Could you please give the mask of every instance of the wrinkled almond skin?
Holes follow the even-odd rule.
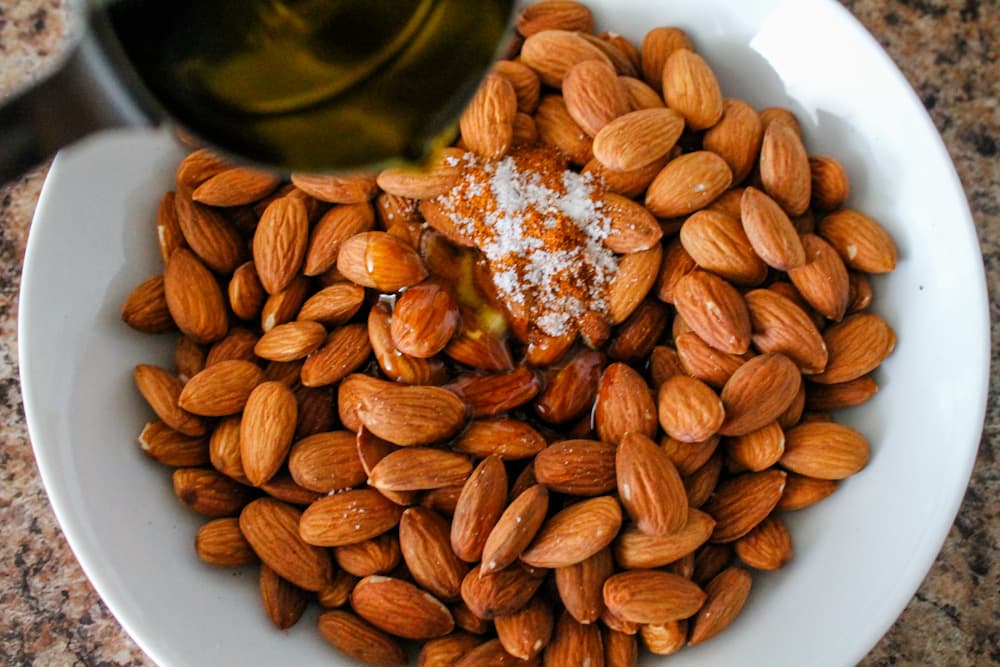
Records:
[[[740,568],[732,567],[723,571],[710,581],[705,588],[706,597],[704,605],[692,621],[688,645],[695,646],[714,637],[725,629],[741,611],[750,592],[751,578],[748,572]]]
[[[483,639],[461,631],[457,631],[443,637],[429,640],[423,644],[418,659],[418,667],[453,667],[468,653],[483,643]]]
[[[294,436],[298,411],[296,397],[284,384],[274,381],[261,383],[249,394],[241,421],[240,438],[241,461],[247,479],[255,486],[261,486],[273,477],[284,463]]]
[[[164,276],[164,294],[171,317],[180,330],[198,343],[211,343],[225,336],[229,326],[222,292],[214,277],[192,252],[184,248],[179,248],[170,256]]]
[[[442,636],[452,631],[454,627],[454,620],[449,610],[435,597],[404,580],[374,574],[359,581],[351,594],[351,605],[358,614],[373,625],[395,636],[411,639],[425,639]]]
[[[453,393],[443,388],[424,386],[404,386],[382,381],[374,380],[366,383],[367,387],[357,398],[355,407],[360,421],[376,435],[395,444],[403,446],[430,444],[454,436],[466,421],[466,404]],[[346,407],[341,400],[341,412]]]
[[[767,266],[756,253],[738,220],[724,213],[712,210],[701,210],[686,219],[681,228],[679,237],[684,248],[699,267],[712,272],[737,285],[759,285],[767,276]]]
[[[701,442],[688,443],[666,436],[661,443],[661,447],[671,460],[682,476],[689,475],[701,467],[712,457],[718,446],[720,438],[715,436]]]
[[[187,193],[179,192],[174,201],[178,225],[188,246],[209,269],[220,274],[229,274],[246,259],[245,245],[236,227],[217,210],[193,201]]]
[[[359,543],[376,537],[397,526],[403,510],[374,490],[360,489],[327,496],[309,506],[302,515],[297,531],[305,542],[319,546],[333,547]]]
[[[671,655],[681,649],[686,642],[688,626],[688,620],[680,620],[657,625],[647,624],[642,626],[639,633],[647,650],[656,655]]]
[[[577,622],[587,624],[596,622],[604,611],[603,586],[606,579],[614,573],[614,562],[609,548],[605,548],[580,563],[555,569],[555,581],[559,597],[566,609]]]
[[[620,533],[613,547],[614,558],[620,567],[629,569],[662,567],[674,562],[695,551],[709,540],[715,527],[715,521],[709,515],[694,508],[688,508],[686,512],[686,521],[681,529],[669,535],[659,536],[648,535],[635,526],[628,526]]]
[[[307,592],[282,578],[264,563],[260,568],[259,587],[262,601],[265,612],[272,624],[280,630],[285,630],[295,625],[304,613],[309,602],[309,597]]]
[[[513,87],[517,101],[517,109],[519,113],[528,114],[534,113],[540,100],[540,80],[533,70],[519,61],[501,60],[494,64],[493,73],[505,78]]]
[[[143,452],[148,456],[163,465],[174,467],[196,467],[206,465],[210,462],[210,455],[208,441],[205,437],[194,437],[185,435],[174,430],[161,421],[147,422],[137,439]]]
[[[409,199],[423,199],[435,197],[444,194],[450,190],[458,180],[462,166],[461,159],[465,152],[460,149],[450,148],[442,151],[434,160],[418,169],[399,167],[391,167],[380,172],[376,179],[379,186],[385,193]]]
[[[472,471],[472,463],[467,457],[461,454],[445,450],[420,447],[404,447],[389,454],[378,462],[372,470],[369,479],[369,484],[379,490],[396,491],[411,491],[436,489],[464,484]]]
[[[671,313],[667,307],[658,301],[648,298],[636,308],[626,321],[619,326],[614,337],[609,343],[607,349],[608,355],[612,360],[641,364],[650,356],[657,342],[661,340],[668,324]]]
[[[521,561],[534,567],[543,568],[565,567],[583,561],[607,546],[617,534],[622,522],[622,512],[618,503],[613,497],[603,496],[581,501],[568,507],[555,515],[544,524],[532,544],[521,556]]]
[[[631,367],[621,363],[609,365],[602,375],[593,417],[598,433],[602,441],[618,444],[629,431],[651,437],[655,436],[657,424],[657,410],[649,389],[642,377]]]
[[[497,520],[486,540],[482,552],[482,572],[488,574],[502,570],[515,561],[533,540],[545,519],[549,503],[549,494],[546,487],[536,484],[519,493]]]
[[[730,378],[722,390],[721,397],[727,417],[718,432],[723,435],[732,436],[744,435],[778,419],[789,407],[799,391],[802,379],[798,369],[788,357],[777,353],[767,353],[755,357],[741,366]]]
[[[611,65],[597,60],[588,60],[576,64],[566,72],[562,87],[563,97],[570,115],[583,130],[592,137],[597,135],[603,127],[616,118],[629,112],[630,108],[624,85],[618,78],[616,71]]]
[[[717,432],[726,417],[723,402],[710,387],[698,380],[684,375],[676,375],[664,382],[659,389],[658,410],[660,424],[671,437],[684,442],[698,442],[706,440]]]
[[[782,497],[776,508],[783,511],[794,511],[809,507],[821,501],[837,490],[837,481],[818,479],[795,474],[790,472],[787,477],[786,484]]]
[[[620,501],[629,516],[643,532],[652,535],[669,535],[682,529],[687,521],[688,509],[687,496],[680,476],[670,459],[651,439],[637,432],[629,432],[622,440],[616,453],[616,474]]]
[[[683,118],[675,111],[663,108],[639,109],[620,115],[603,126],[594,136],[593,149],[595,158],[609,170],[620,172],[642,169],[666,157],[677,142],[684,128]]]
[[[296,314],[301,308],[307,298],[310,285],[308,278],[300,275],[294,279],[284,291],[268,296],[261,310],[261,328],[265,333],[277,325],[291,321],[296,318]]]
[[[896,340],[894,331],[883,319],[876,315],[868,313],[859,313],[850,316],[843,321],[826,329],[823,338],[829,353],[829,360],[824,371],[809,378],[812,382],[824,384],[834,384],[852,381],[874,370],[893,352]]]
[[[234,414],[243,410],[252,391],[265,379],[264,374],[257,365],[248,361],[236,360],[226,360],[210,365],[190,379],[181,392],[179,398],[180,407],[194,414],[206,416],[225,416]]]
[[[781,459],[781,465],[791,471],[817,479],[840,480],[855,474],[864,468],[870,457],[870,449],[867,441],[861,433],[847,426],[830,422],[816,422],[802,424],[790,430],[787,435],[784,455]]]
[[[497,455],[491,455],[483,460],[472,472],[466,481],[455,508],[451,528],[450,538],[453,551],[458,557],[467,562],[474,563],[482,560],[484,545],[507,505],[508,484],[506,472],[502,461]]]
[[[544,571],[533,571],[519,564],[515,564],[492,574],[482,573],[479,565],[470,570],[463,580],[461,590],[462,600],[477,617],[488,621],[498,615],[511,614],[522,608],[537,591],[543,580]]]
[[[600,628],[596,623],[582,624],[577,621],[568,613],[564,612],[559,619],[551,642],[545,651],[544,664],[552,667],[566,665],[588,665],[592,667],[605,667],[605,657]]]
[[[632,314],[650,291],[656,280],[663,253],[661,244],[654,244],[651,248],[626,255],[619,262],[618,270],[612,280],[608,293],[608,320],[613,326],[622,323]]]
[[[663,233],[657,221],[646,208],[628,198],[612,193],[605,193],[600,199],[602,212],[608,217],[611,229],[604,242],[607,247],[617,253],[631,253],[649,249],[661,239]]]
[[[616,448],[613,443],[592,440],[576,439],[562,441],[553,443],[536,456],[534,462],[534,474],[537,481],[553,491],[576,496],[597,496],[607,493],[615,488],[615,458]]]
[[[735,541],[749,532],[768,516],[780,499],[784,488],[786,473],[774,469],[764,472],[743,474],[723,482],[702,509],[716,520],[716,525],[712,535],[712,541],[724,543]]]
[[[669,218],[683,216],[705,207],[722,194],[732,183],[732,172],[724,160],[714,153],[707,151],[697,151],[685,154],[670,161],[651,183],[645,196],[645,205],[656,217]]]
[[[584,4],[571,0],[552,0],[542,3],[535,3],[524,8],[518,15],[515,24],[518,32],[525,38],[544,30],[551,30],[555,29],[591,33],[594,28],[594,18],[590,11]]]
[[[285,197],[272,202],[264,212],[256,229],[253,240],[253,257],[258,276],[265,290],[270,294],[278,293],[285,289],[301,268],[306,253],[309,233],[309,223],[307,209],[300,199]]]
[[[625,86],[631,109],[635,111],[649,109],[660,109],[665,108],[665,104],[657,91],[643,81],[628,75],[621,75],[619,78]]]
[[[723,103],[723,113],[718,123],[704,134],[703,147],[717,154],[726,161],[733,173],[733,183],[740,183],[749,175],[758,158],[763,136],[763,127],[756,111],[745,101],[737,99],[726,99]]]
[[[204,524],[198,530],[195,540],[195,550],[199,558],[207,564],[219,567],[235,568],[259,562],[256,555],[240,530],[237,517],[215,519]]]
[[[602,637],[605,650],[605,666],[635,667],[637,663],[639,646],[635,636],[609,628],[605,628]]]
[[[649,185],[668,162],[669,155],[665,155],[645,166],[629,170],[618,171],[612,170],[595,157],[586,161],[581,174],[591,174],[602,183],[606,190],[630,198],[636,198],[643,194]],[[601,133],[612,131],[605,128]],[[607,127],[614,126],[614,122]]]
[[[494,620],[498,638],[507,653],[522,660],[530,660],[536,657],[549,643],[553,632],[554,620],[551,606],[543,596],[535,596],[526,606],[510,615],[498,615]]]
[[[257,275],[253,262],[247,262],[236,268],[227,287],[227,294],[230,307],[236,317],[245,320],[253,320],[259,316],[267,295]]]
[[[449,527],[447,521],[435,512],[421,507],[410,507],[403,513],[399,527],[399,542],[407,567],[417,584],[442,600],[457,600],[460,594],[461,582],[470,567],[459,559],[451,549],[449,537]]]
[[[818,236],[806,233],[802,238],[803,245],[806,252],[806,263],[788,271],[789,277],[803,298],[826,318],[838,321],[844,317],[849,301],[849,277],[845,265],[834,248]]]
[[[475,95],[468,105],[460,118],[460,129],[464,143],[471,151],[488,158],[500,158],[511,148],[513,140],[513,130],[512,123],[517,112],[517,98],[513,87],[507,79],[501,76],[491,74],[484,79]]]
[[[527,37],[522,48],[520,57],[522,62],[534,70],[545,84],[554,87],[561,87],[568,71],[578,63],[590,60],[597,60],[611,67],[611,62],[600,47],[592,44],[575,32],[558,29],[548,29],[533,34]]]
[[[326,493],[355,486],[367,479],[358,454],[355,434],[349,431],[331,431],[313,434],[296,442],[290,450],[288,465],[293,478],[300,486],[321,493]]]
[[[808,156],[799,135],[785,123],[772,123],[765,128],[760,157],[760,175],[765,191],[791,216],[801,216],[808,208],[811,198],[811,173]]]
[[[681,367],[681,371],[717,389],[721,389],[732,375],[744,362],[743,356],[730,354],[714,349],[706,343],[696,334],[692,332],[687,332],[676,337],[675,342],[678,361]]]
[[[207,430],[203,420],[180,407],[179,398],[183,390],[183,384],[176,376],[156,366],[145,364],[136,365],[133,374],[133,378],[137,388],[157,416],[169,427],[185,435],[195,437],[205,435]]]
[[[562,96],[558,95],[546,95],[539,104],[535,119],[540,141],[544,144],[556,147],[570,157],[572,163],[578,165],[586,165],[593,157],[592,140],[576,123],[569,114]]]
[[[292,183],[300,190],[306,194],[320,201],[337,204],[354,204],[368,201],[374,197],[378,189],[375,179],[372,175],[362,174],[313,175],[309,174],[294,173],[290,176]]]
[[[810,385],[806,394],[806,409],[820,411],[827,411],[860,405],[873,397],[878,390],[878,385],[870,375],[865,375],[856,379],[842,383],[834,384],[814,384]]]
[[[260,559],[280,576],[306,590],[319,591],[332,581],[332,564],[327,551],[308,544],[299,537],[299,521],[302,514],[293,507],[273,499],[261,498],[250,503],[241,512],[239,520],[240,529]]]
[[[794,362],[804,374],[813,374],[821,372],[826,368],[828,360],[828,350],[823,338],[810,317],[792,301],[769,289],[759,289],[744,294],[751,321],[753,346],[763,353],[782,353]]]
[[[830,211],[839,208],[846,200],[850,191],[849,180],[843,165],[833,157],[825,156],[816,156],[809,159],[812,187],[812,203],[814,208],[821,211]]]
[[[540,667],[537,659],[525,661],[519,659],[506,652],[499,640],[495,639],[485,642],[468,652],[456,663],[454,667],[476,667],[480,665],[494,665],[498,667]]]
[[[706,595],[697,585],[682,577],[662,571],[635,569],[613,575],[604,583],[604,600],[609,610],[624,620],[640,623],[662,624],[686,618],[695,613],[706,599]]]
[[[772,422],[760,428],[743,435],[728,439],[727,453],[730,459],[745,469],[756,472],[764,470],[778,462],[784,452],[785,440],[784,432],[777,422]]]
[[[748,350],[751,339],[751,327],[749,314],[745,300],[733,287],[721,279],[705,271],[697,270],[689,273],[677,281],[674,291],[674,304],[685,323],[707,343],[720,351],[735,354],[743,354]]]
[[[643,79],[658,92],[662,90],[664,73],[664,69],[668,59],[674,52],[680,49],[693,50],[693,46],[688,36],[682,29],[675,27],[655,27],[646,33],[641,46],[641,62]]]
[[[222,171],[201,183],[192,193],[192,198],[196,201],[210,206],[221,207],[230,207],[250,204],[270,194],[280,183],[280,178],[272,174],[244,167],[238,167]]]
[[[374,210],[369,202],[335,206],[325,213],[310,232],[304,263],[304,273],[308,276],[316,276],[322,274],[335,266],[340,247],[343,242],[354,235],[371,230],[374,224]]]
[[[697,264],[684,248],[678,237],[666,244],[659,273],[656,283],[656,295],[659,300],[668,303],[674,303],[676,283],[683,277],[697,268]]]
[[[407,655],[398,641],[347,611],[332,610],[321,613],[317,620],[318,630],[324,638],[344,654],[367,664],[387,666],[402,666],[407,664]]]
[[[205,363],[206,367],[212,366],[222,361],[233,360],[240,360],[250,362],[256,362],[254,347],[259,338],[255,333],[244,328],[232,327],[224,338],[213,344],[206,355]]]
[[[875,220],[860,212],[849,208],[828,214],[819,223],[817,232],[834,247],[849,268],[868,273],[877,274],[890,272],[895,268],[898,254],[894,243],[888,233]]]
[[[735,552],[742,562],[751,567],[759,570],[772,571],[784,567],[791,559],[794,553],[791,535],[781,518],[776,514],[772,514],[749,533],[735,543]]]
[[[468,407],[473,417],[492,417],[511,410],[525,404],[537,395],[542,387],[538,377],[531,369],[523,366],[507,373],[461,376],[447,387]]]
[[[472,421],[452,445],[454,449],[481,458],[495,454],[505,461],[532,458],[546,447],[546,442],[543,436],[526,422],[506,418],[496,418]]]
[[[805,250],[794,225],[776,201],[763,192],[753,187],[746,187],[740,199],[740,219],[753,250],[766,264],[776,269],[784,271],[803,265],[806,260]]]
[[[702,130],[714,126],[722,117],[724,109],[723,100],[718,82],[711,69],[701,56],[688,48],[681,48],[671,53],[666,62],[663,72],[663,96],[668,107],[677,111],[684,117],[688,127],[693,130]]]
[[[124,322],[137,331],[153,334],[163,333],[174,329],[174,324],[167,305],[164,288],[164,279],[161,274],[148,279],[135,288],[126,299],[122,309],[121,317]]]

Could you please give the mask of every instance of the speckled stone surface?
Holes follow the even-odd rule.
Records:
[[[151,665],[118,625],[88,583],[59,530],[38,477],[23,420],[17,376],[16,320],[18,280],[31,216],[45,172],[44,166],[12,183],[0,186],[0,663],[7,665]],[[944,137],[968,194],[982,245],[992,300],[994,387],[999,379],[998,350],[1000,339],[1000,211],[1000,4],[994,0],[843,0],[845,4],[881,42],[916,89]],[[892,665],[1000,665],[1000,502],[1000,402],[995,391],[990,400],[984,435],[972,481],[961,510],[935,566],[901,617],[862,664],[870,667]],[[0,100],[52,65],[66,29],[64,3],[59,0],[1,0],[0,5]]]

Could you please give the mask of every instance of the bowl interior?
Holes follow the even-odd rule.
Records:
[[[669,658],[672,664],[846,665],[856,663],[895,619],[928,569],[950,526],[967,482],[982,425],[989,359],[987,305],[980,253],[962,190],[940,140],[916,97],[876,42],[837,4],[829,0],[677,0],[666,5],[655,0],[590,0],[601,26],[638,40],[655,25],[683,26],[718,73],[725,95],[746,99],[759,108],[780,104],[794,110],[802,123],[810,154],[832,154],[845,164],[853,185],[849,203],[881,221],[899,245],[902,262],[892,275],[874,280],[875,308],[897,330],[898,348],[877,375],[882,390],[871,402],[837,417],[866,433],[874,447],[871,465],[820,506],[787,516],[798,553],[789,567],[775,574],[756,574],[747,609],[728,631],[710,643]],[[141,455],[134,439],[150,415],[132,386],[131,368],[140,361],[170,365],[172,341],[133,333],[119,321],[120,304],[135,284],[162,269],[154,234],[155,207],[181,154],[165,133],[130,131],[96,137],[60,154],[45,186],[32,229],[22,288],[19,330],[24,404],[39,466],[57,516],[79,560],[112,611],[146,652],[161,665],[278,664],[293,658],[298,665],[351,664],[319,639],[309,616],[286,634],[274,631],[261,613],[254,574],[205,568],[193,554],[193,536],[202,519],[184,510],[172,495],[168,472]]]

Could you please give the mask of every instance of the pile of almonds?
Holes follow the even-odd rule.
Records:
[[[891,239],[871,217],[845,207],[848,179],[835,158],[808,156],[794,115],[782,108],[757,111],[744,101],[723,98],[713,72],[679,28],[654,28],[638,48],[614,33],[595,34],[589,9],[571,0],[551,0],[527,7],[516,24],[524,39],[518,56],[498,63],[461,120],[461,142],[424,173],[391,168],[376,175],[292,175],[291,182],[226,163],[202,149],[184,159],[157,215],[157,228],[165,269],[128,296],[122,318],[147,334],[180,331],[173,371],[146,364],[135,368],[135,383],[157,416],[139,436],[145,454],[174,469],[173,484],[179,501],[207,518],[194,543],[203,562],[228,568],[259,563],[263,609],[278,628],[293,626],[311,600],[320,604],[319,632],[355,659],[381,665],[407,664],[404,640],[420,640],[420,665],[634,665],[640,644],[661,655],[712,639],[740,613],[751,587],[750,569],[778,570],[793,556],[792,540],[780,513],[815,505],[868,463],[869,445],[861,433],[832,421],[828,411],[863,403],[878,389],[870,374],[891,353],[896,338],[884,319],[867,311],[872,295],[866,275],[892,271],[897,256]],[[620,205],[609,207],[618,263],[606,319],[561,339],[527,340],[525,323],[499,303],[481,258],[434,210],[433,202],[460,180],[465,150],[491,160],[537,142],[558,148],[576,168],[595,175]]]

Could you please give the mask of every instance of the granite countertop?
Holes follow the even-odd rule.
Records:
[[[87,581],[59,529],[38,476],[24,422],[18,384],[16,326],[19,277],[30,220],[46,170],[44,166],[0,188],[0,498],[0,663],[8,665],[146,665],[151,664],[115,621]],[[1000,9],[995,0],[841,0],[879,40],[911,82],[942,133],[966,189],[980,237],[990,287],[993,330],[993,385],[999,380],[1000,302],[994,296],[1000,293],[1000,121]],[[995,561],[1000,541],[1000,402],[995,391],[990,400],[984,434],[970,488],[938,560],[902,616],[864,661],[862,665],[979,665],[1000,663],[1000,568]],[[0,4],[0,100],[41,72],[56,60],[66,29],[66,0],[3,0]]]

